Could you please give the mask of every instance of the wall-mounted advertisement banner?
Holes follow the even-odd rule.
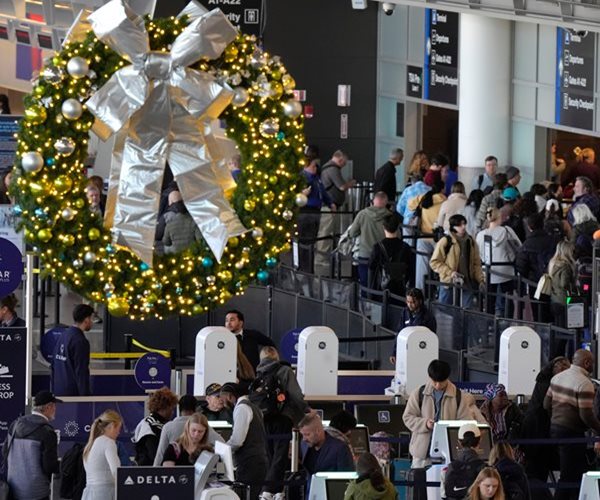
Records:
[[[5,170],[14,165],[17,142],[15,135],[18,130],[18,122],[23,117],[16,115],[0,115],[0,172]]]
[[[557,28],[556,94],[555,115],[555,123],[587,130],[593,130],[594,124],[594,113],[595,101],[593,93],[594,89],[595,57],[595,33],[587,32],[583,36],[562,28]]]
[[[459,19],[459,13],[450,12],[433,9],[426,9],[425,14],[425,66],[423,70],[423,98],[428,100],[441,102],[456,105],[458,101],[458,83]]]
[[[11,423],[18,417],[24,413],[25,405],[26,353],[26,344],[27,332],[25,327],[0,328],[0,443],[4,441]]]

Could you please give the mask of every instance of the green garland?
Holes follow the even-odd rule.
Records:
[[[176,256],[155,256],[153,268],[142,262],[129,249],[112,245],[110,232],[103,227],[103,221],[89,210],[85,190],[87,181],[83,167],[87,154],[87,139],[94,117],[84,107],[80,118],[68,118],[60,111],[64,101],[72,97],[83,103],[119,69],[128,63],[89,33],[84,42],[72,42],[47,62],[25,103],[25,115],[20,125],[16,165],[9,192],[15,199],[14,213],[20,216],[20,227],[40,257],[44,272],[92,301],[106,303],[111,314],[140,319],[151,316],[162,318],[173,314],[196,315],[225,302],[255,281],[267,282],[269,268],[275,267],[279,253],[290,250],[289,242],[294,230],[295,198],[299,188],[304,140],[302,120],[292,94],[295,83],[278,58],[269,56],[257,47],[255,38],[240,34],[217,60],[200,62],[195,68],[210,73],[248,96],[247,104],[237,107],[230,105],[222,116],[229,137],[237,143],[242,159],[240,175],[230,201],[244,226],[255,231],[229,240],[221,262],[217,262],[204,241],[196,243]],[[153,50],[166,50],[187,23],[186,19],[167,18],[145,22]],[[78,79],[68,73],[67,63],[75,57],[85,58],[91,71]],[[37,172],[22,167],[23,156],[36,152],[43,158],[43,167]],[[72,152],[64,151],[65,144],[75,147]]]

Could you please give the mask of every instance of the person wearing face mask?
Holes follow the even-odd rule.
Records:
[[[589,429],[600,435],[600,422],[593,412],[593,405],[595,390],[590,375],[594,367],[594,355],[589,351],[580,348],[574,354],[571,366],[553,377],[544,401],[544,408],[551,413],[550,428],[550,437],[554,439],[569,438],[584,438]],[[554,499],[578,499],[578,490],[560,488],[561,483],[579,483],[583,474],[588,470],[587,451],[587,443],[571,443],[559,445],[560,474],[559,487]],[[600,450],[600,443],[595,443],[594,447],[596,451]]]
[[[474,399],[470,394],[461,392],[449,379],[451,371],[449,364],[441,360],[433,360],[428,367],[429,380],[425,385],[415,389],[410,394],[403,417],[404,423],[411,432],[409,450],[412,457],[412,468],[423,468],[431,463],[429,456],[429,446],[434,423],[440,420],[476,420],[480,423],[487,423],[476,406]]]
[[[18,418],[10,425],[6,439],[2,447],[2,454],[7,465],[7,479],[14,500],[42,500],[50,498],[51,476],[59,471],[59,464],[57,450],[57,436],[54,429],[50,423],[55,417],[58,403],[63,402],[48,391],[41,391],[34,396],[32,413]]]
[[[450,234],[445,236],[438,241],[430,261],[431,269],[439,275],[439,279],[442,283],[453,284],[460,284],[462,288],[462,306],[467,309],[471,307],[475,291],[477,287],[485,289],[484,275],[482,271],[479,249],[472,237],[466,231],[467,223],[466,218],[458,213],[449,218]],[[439,303],[452,304],[453,289],[449,286],[441,286],[439,290]]]

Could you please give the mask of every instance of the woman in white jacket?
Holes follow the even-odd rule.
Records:
[[[451,186],[451,193],[446,201],[443,202],[440,208],[437,221],[437,227],[443,227],[445,233],[449,233],[449,219],[452,215],[461,213],[465,207],[467,202],[467,198],[465,194],[465,188],[463,182],[457,181]]]
[[[115,495],[115,488],[117,469],[120,465],[116,441],[122,427],[122,418],[118,413],[112,410],[108,410],[95,419],[91,427],[89,439],[83,453],[83,460],[86,473],[86,486],[83,492],[82,500],[113,500]]]
[[[488,228],[479,232],[476,239],[483,265],[489,265],[493,263],[514,263],[516,257],[517,249],[521,246],[521,242],[512,228],[507,226],[502,226],[500,211],[496,208],[488,208],[486,212],[486,219],[489,224]],[[513,280],[515,273],[514,264],[492,266],[488,290],[496,291],[495,310],[496,316],[503,316],[505,307],[505,299],[501,294],[511,293],[514,287]],[[491,245],[485,241],[486,235],[491,237]]]

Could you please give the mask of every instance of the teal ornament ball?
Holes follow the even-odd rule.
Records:
[[[269,268],[273,268],[275,267],[277,263],[277,259],[273,257],[269,257],[271,258],[266,259],[266,266]]]
[[[213,266],[213,260],[209,257],[204,257],[202,260],[202,266],[206,268],[209,268]]]
[[[257,274],[257,279],[261,282],[265,282],[267,281],[269,277],[269,273],[265,270],[260,270]]]

